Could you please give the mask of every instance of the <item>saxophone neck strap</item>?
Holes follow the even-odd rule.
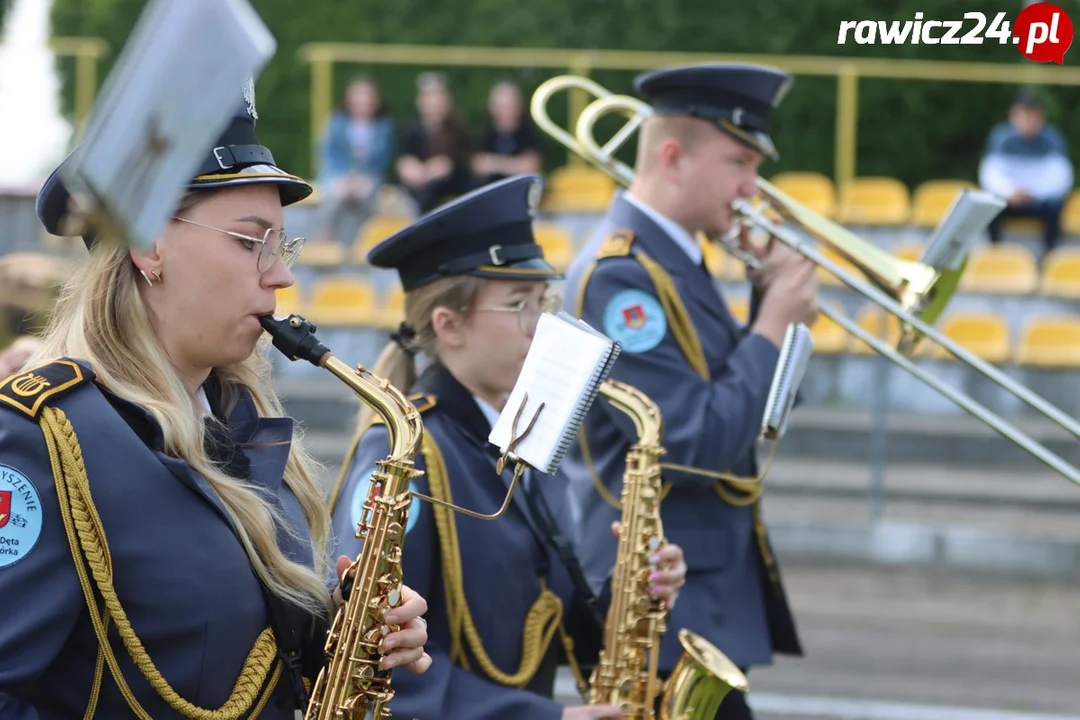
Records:
[[[529,508],[543,532],[547,541],[552,547],[569,574],[577,596],[600,628],[604,626],[603,615],[600,610],[598,599],[588,583],[572,542],[561,530],[534,477],[529,489],[524,492]]]

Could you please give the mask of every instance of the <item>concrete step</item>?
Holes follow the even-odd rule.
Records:
[[[844,460],[872,465],[876,462],[891,466],[906,465],[1009,469],[1027,474],[1043,471],[1046,465],[975,417],[965,414],[944,415],[892,412],[880,415],[871,411],[821,406],[802,406],[794,413],[778,452],[778,457]],[[351,433],[359,405],[354,395],[332,378],[299,378],[280,381],[287,412],[311,430]],[[1070,463],[1080,466],[1080,444],[1074,436],[1042,417],[1021,416],[1008,420],[1016,427]]]
[[[861,720],[1055,720],[1075,718],[1080,705],[1080,687],[1075,678],[1080,656],[1080,629],[1075,608],[1080,600],[1080,585],[909,569],[844,567],[833,564],[794,562],[785,567],[785,584],[805,652],[804,658],[779,657],[773,666],[751,669],[749,699],[759,717]],[[576,703],[568,670],[562,671],[558,686],[560,699],[569,704]]]
[[[843,507],[862,506],[868,513],[875,502],[885,502],[891,507],[913,506],[921,513],[937,509],[947,513],[954,510],[973,515],[988,513],[994,517],[995,508],[1005,513],[1041,511],[1045,515],[1074,516],[1080,509],[1080,488],[1055,472],[1046,470],[1019,472],[1007,467],[982,469],[946,467],[926,463],[892,464],[882,467],[882,483],[877,485],[873,468],[857,458],[848,460],[814,457],[783,456],[774,459],[765,482],[769,503],[794,503],[796,507],[809,500],[821,500],[826,508],[838,503],[846,503]],[[323,465],[328,479],[336,476],[353,437],[352,432],[308,430],[305,435],[305,445]]]
[[[777,459],[767,479],[763,511],[780,564],[793,560],[815,560],[874,565],[900,565],[954,567],[971,571],[1043,577],[1080,577],[1080,488],[1053,473],[1018,473],[1010,469],[960,470],[922,465],[886,466],[880,491],[873,488],[869,469],[861,462],[797,458]],[[321,481],[328,491],[337,479],[351,434],[312,432],[305,438],[311,452],[324,463]]]

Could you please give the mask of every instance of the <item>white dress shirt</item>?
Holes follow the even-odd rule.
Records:
[[[700,246],[691,234],[684,228],[628,192],[624,192],[622,197],[641,211],[655,223],[685,252],[695,265],[701,265],[703,255]]]
[[[494,427],[501,413],[484,400],[477,396],[473,395],[475,401],[489,422],[492,427]],[[531,468],[527,467],[521,478],[520,483],[525,490],[529,490],[529,482],[531,475]]]

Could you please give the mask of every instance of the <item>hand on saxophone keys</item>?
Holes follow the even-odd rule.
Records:
[[[432,658],[423,650],[428,638],[426,621],[422,616],[428,610],[426,600],[406,585],[402,585],[400,604],[386,613],[385,619],[388,624],[399,626],[399,630],[390,633],[383,639],[382,648],[385,653],[381,663],[381,669],[387,669],[402,666],[417,674],[425,673],[432,665]],[[339,581],[344,584],[353,562],[346,556],[339,556],[336,567]],[[345,602],[339,585],[333,594],[335,604],[338,608]]]
[[[673,609],[677,600],[679,591],[685,583],[687,568],[685,564],[683,551],[679,545],[667,543],[650,557],[651,572],[649,578],[653,597],[659,600],[664,600],[667,610]],[[614,522],[611,528],[617,539],[621,532],[622,523]]]

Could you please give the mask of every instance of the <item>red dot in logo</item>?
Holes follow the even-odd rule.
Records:
[[[1065,54],[1070,47],[1074,36],[1073,24],[1068,15],[1058,6],[1049,2],[1038,2],[1024,8],[1018,15],[1013,28],[1014,42],[1022,55],[1028,59],[1040,63],[1052,62],[1062,65]]]

